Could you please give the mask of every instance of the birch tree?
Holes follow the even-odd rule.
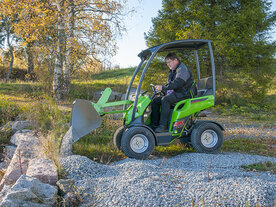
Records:
[[[6,77],[6,82],[8,82],[10,78],[11,72],[13,67],[14,59],[14,48],[12,44],[13,35],[12,32],[11,23],[12,25],[11,19],[7,16],[3,17],[5,16],[1,15],[1,29],[0,38],[3,45],[4,47],[4,41],[7,44],[10,57],[10,62],[8,71]]]
[[[76,68],[75,66],[87,61],[99,61],[102,57],[106,58],[109,54],[114,54],[116,50],[115,35],[118,35],[124,28],[121,20],[123,7],[125,2],[124,0],[114,1],[116,0],[66,0],[34,0],[30,1],[24,0],[2,0],[0,3],[5,15],[10,17],[16,16],[17,22],[13,23],[11,27],[16,35],[21,38],[21,47],[25,47],[28,55],[29,71],[33,71],[33,47],[44,47],[50,43],[55,49],[54,54],[55,56],[53,78],[53,90],[55,95],[59,99],[70,92],[71,84],[71,78],[72,74]],[[46,41],[51,38],[51,41]]]
[[[58,52],[55,66],[54,81],[54,89],[56,96],[59,100],[62,96],[70,92],[71,84],[71,76],[74,69],[74,64],[79,61],[77,58],[79,55],[77,51],[85,52],[82,56],[93,61],[97,61],[99,57],[108,54],[114,53],[116,44],[115,45],[114,36],[119,33],[123,28],[121,21],[123,2],[112,0],[72,0],[66,1],[62,0],[58,0],[54,3],[57,7],[58,15]]]

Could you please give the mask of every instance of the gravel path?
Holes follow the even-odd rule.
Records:
[[[276,158],[267,157],[234,153],[213,154],[191,153],[186,153],[172,158],[140,161],[128,158],[110,165],[102,165],[92,161],[85,157],[77,155],[70,156],[62,159],[61,164],[68,178],[72,178],[76,181],[75,185],[83,200],[81,206],[135,206],[139,207],[144,206],[247,206],[255,206],[259,204],[261,206],[273,206],[276,198],[276,175],[269,172],[247,172],[241,169],[241,165],[246,165],[262,161],[271,161],[276,162]]]

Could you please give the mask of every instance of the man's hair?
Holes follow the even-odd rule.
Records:
[[[172,59],[170,60],[178,59],[176,60],[180,61],[176,54],[174,53],[168,53],[165,58],[165,60],[168,59]]]

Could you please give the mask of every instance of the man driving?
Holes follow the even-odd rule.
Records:
[[[165,94],[164,96],[160,95],[160,96],[154,98],[152,102],[151,126],[155,131],[157,133],[168,132],[168,122],[170,110],[171,105],[185,99],[187,99],[195,96],[197,92],[196,85],[193,79],[192,74],[189,68],[181,62],[175,53],[170,53],[164,58],[170,70],[169,72],[168,79],[167,83],[163,85],[156,85],[155,87],[157,91],[161,91]],[[161,107],[161,113],[160,110],[160,105]]]

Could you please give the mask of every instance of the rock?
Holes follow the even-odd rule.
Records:
[[[8,167],[8,163],[4,161],[5,162],[1,162],[0,165],[0,171],[7,168]]]
[[[5,185],[2,190],[1,192],[0,190],[0,203],[1,203],[3,199],[6,195],[12,186],[10,185]]]
[[[133,100],[135,96],[136,93],[136,89],[135,88],[131,88],[128,98],[128,100]],[[121,96],[121,100],[125,100],[126,94],[124,94]],[[141,93],[144,91],[142,90],[139,92]]]
[[[102,91],[98,91],[93,93],[93,98],[97,100],[101,97],[103,89]]]
[[[5,145],[4,151],[6,156],[11,160],[16,150],[16,147],[15,146],[7,145],[6,147]]]
[[[31,177],[24,175],[22,175],[17,181],[9,190],[4,197],[0,205],[0,207],[13,206],[29,206],[42,206],[53,206],[55,202],[57,194],[57,188],[48,184],[46,184],[41,182],[36,178]]]
[[[73,139],[72,134],[72,130],[73,130],[71,126],[68,131],[66,133],[62,140],[61,147],[60,145],[59,155],[60,157],[64,157],[69,156],[73,154],[72,151]]]
[[[80,200],[77,195],[71,192],[70,192],[66,194],[64,198],[64,206],[69,207],[78,207],[80,203]]]
[[[111,102],[117,100],[121,100],[123,94],[115,91],[112,91],[108,100],[108,102]],[[100,99],[101,95],[102,97],[102,91],[96,91],[98,92],[94,92],[93,97],[93,98],[97,100]]]
[[[126,94],[123,94],[121,98],[121,100],[125,100]]]
[[[14,132],[28,128],[32,128],[34,124],[33,122],[29,121],[17,121],[13,123],[12,127],[12,131]]]
[[[121,100],[122,94],[118,92],[114,91],[113,91],[110,96],[108,101],[110,102],[113,101],[117,100]]]
[[[34,177],[39,179],[41,182],[46,183],[52,185],[56,185],[56,183],[58,180],[58,174],[57,169],[53,162],[51,160],[47,159],[41,159],[37,158],[35,159],[31,159],[29,162],[28,168],[26,174],[28,176]]]
[[[24,140],[22,141],[27,141],[31,142],[35,139],[38,139],[31,130],[23,130],[21,131],[17,131],[11,138],[10,142],[15,145],[18,146],[20,142],[20,141]]]
[[[80,198],[75,194],[76,189],[74,185],[75,181],[74,179],[62,179],[57,182],[57,185],[61,191],[61,194],[64,198],[63,202],[63,206],[70,207],[76,207],[78,206],[80,202]]]
[[[14,184],[21,175],[26,173],[29,160],[30,159],[35,158],[37,155],[35,151],[35,149],[38,144],[39,143],[34,140],[32,142],[22,141],[20,141],[20,143],[17,148],[13,157],[7,169],[5,174],[0,183],[0,191],[1,191],[4,185],[9,185]]]
[[[75,181],[74,179],[62,179],[58,180],[56,184],[57,184],[57,185],[61,191],[62,194],[64,195],[74,190],[73,188]]]

